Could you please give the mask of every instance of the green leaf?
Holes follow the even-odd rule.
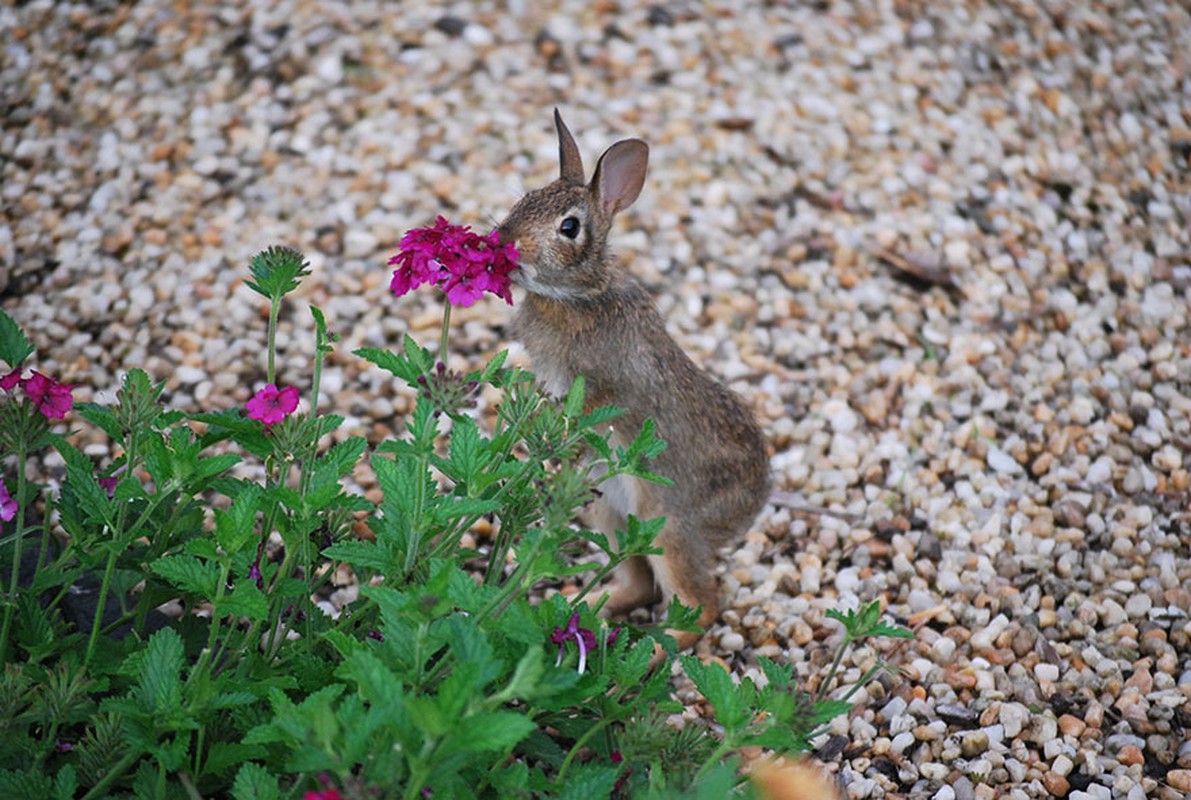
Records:
[[[681,661],[686,672],[701,693],[714,708],[715,718],[725,728],[725,735],[735,734],[749,722],[746,712],[741,703],[737,688],[733,683],[730,675],[722,666],[716,663],[705,665],[697,658],[690,656],[682,656]]]
[[[389,570],[394,564],[394,557],[388,550],[376,542],[362,541],[341,541],[322,551],[322,555],[330,559],[344,562],[353,566],[368,568],[381,572]]]
[[[0,774],[0,797],[11,798],[27,798],[31,800],[50,797],[53,790],[52,782],[49,776],[38,770],[23,771],[11,770],[2,770]]]
[[[67,763],[58,772],[55,776],[52,791],[53,800],[72,800],[75,796],[76,792],[79,787],[78,780],[73,765]]]
[[[317,360],[323,361],[333,350],[332,344],[340,339],[337,333],[328,333],[324,312],[318,307],[310,304],[309,309],[316,325],[316,336]]]
[[[282,795],[276,777],[270,774],[264,766],[253,762],[244,763],[237,773],[232,789],[233,800],[281,800]]]
[[[510,711],[498,711],[470,715],[461,720],[444,745],[446,752],[458,752],[471,753],[492,750],[501,750],[514,745],[536,730],[536,724],[525,715]]]
[[[495,355],[485,366],[478,378],[479,382],[490,383],[495,379],[502,369],[509,355],[509,350],[502,350]]]
[[[214,509],[215,525],[215,538],[226,553],[232,555],[241,551],[245,546],[259,538],[256,529],[256,516],[260,508],[262,494],[260,487],[255,484],[245,484],[228,510]]]
[[[568,774],[565,784],[556,796],[556,800],[586,800],[611,796],[617,780],[619,771],[617,767],[592,763],[575,765]]]
[[[239,445],[253,454],[263,459],[272,455],[273,443],[265,433],[261,423],[242,416],[240,409],[234,408],[216,412],[211,412],[189,415],[189,419],[209,425],[213,429],[201,440],[204,447],[230,437]]]
[[[183,640],[173,628],[163,628],[150,637],[141,668],[141,673],[133,694],[141,708],[151,714],[165,716],[171,715],[181,710],[181,674],[184,652]]]
[[[123,443],[124,439],[124,432],[116,414],[111,409],[92,402],[76,403],[74,408],[82,417],[101,429],[114,441]]]
[[[34,347],[16,321],[4,311],[0,309],[0,358],[13,370],[20,368],[26,358],[34,352]]]
[[[93,521],[98,521],[114,530],[116,526],[113,510],[113,504],[97,481],[94,465],[90,458],[58,434],[46,433],[47,438],[63,458],[66,464],[69,488],[77,499],[83,513]]]
[[[470,417],[464,416],[457,420],[452,430],[449,449],[450,461],[443,467],[453,480],[470,487],[474,482],[477,474],[486,464],[488,459],[483,458],[484,444],[475,420]]]
[[[293,248],[273,246],[251,258],[250,267],[253,279],[245,281],[246,285],[258,294],[277,302],[283,296],[298,287],[301,278],[310,274],[309,265],[302,253]]]
[[[829,722],[834,719],[851,711],[853,704],[849,702],[840,700],[822,700],[815,703],[811,717],[811,725],[817,725]]]
[[[156,574],[178,589],[195,594],[202,598],[207,599],[214,597],[219,577],[219,569],[216,564],[199,560],[198,558],[188,555],[170,555],[148,564],[149,570]]]
[[[216,742],[211,745],[206,759],[203,763],[203,772],[208,775],[221,773],[243,763],[250,758],[264,758],[267,754],[266,748],[259,745],[248,745],[232,742]]]
[[[388,371],[396,377],[411,385],[415,384],[419,376],[426,374],[434,366],[434,359],[428,350],[420,347],[412,337],[406,335],[403,339],[404,355],[399,355],[390,351],[373,348],[363,348],[353,351],[355,355],[363,358],[377,366]]]
[[[579,417],[583,410],[585,398],[585,380],[584,376],[580,374],[573,381],[563,406],[563,413],[568,417],[574,418]]]
[[[314,483],[316,485],[335,480],[350,473],[359,461],[367,446],[367,442],[364,437],[356,436],[336,444],[315,462]]]
[[[595,428],[608,422],[623,414],[623,410],[615,406],[609,405],[605,405],[594,409],[581,418],[580,423],[584,428]]]
[[[196,467],[191,477],[192,483],[199,483],[224,472],[239,463],[242,459],[236,454],[227,453],[205,458],[197,459]]]
[[[228,615],[246,617],[253,622],[264,622],[268,617],[269,605],[266,595],[250,580],[239,580],[230,594],[222,597],[216,607],[216,614],[221,617]]]

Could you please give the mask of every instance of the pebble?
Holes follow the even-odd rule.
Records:
[[[1191,674],[1181,666],[1191,602],[1180,496],[1191,488],[1185,458],[1191,427],[1188,289],[1191,209],[1184,186],[1191,135],[1174,98],[1185,97],[1186,5],[1169,2],[1149,16],[1126,4],[1092,0],[1055,15],[979,0],[904,19],[899,4],[832,4],[828,15],[803,4],[594,4],[581,15],[547,12],[537,27],[488,3],[446,13],[426,0],[402,3],[402,19],[420,21],[400,43],[371,3],[293,1],[253,16],[241,48],[221,6],[195,7],[179,39],[176,20],[143,3],[116,17],[88,4],[23,3],[0,11],[4,30],[22,30],[0,61],[0,82],[14,91],[0,166],[0,300],[38,345],[34,366],[105,398],[128,366],[144,366],[185,412],[239,407],[264,379],[264,304],[243,286],[249,256],[274,242],[302,248],[314,270],[280,318],[280,381],[309,385],[309,302],[324,308],[342,338],[323,372],[324,408],[350,418],[343,431],[378,439],[402,428],[411,403],[388,376],[351,356],[354,349],[436,338],[441,298],[428,290],[392,298],[385,264],[405,230],[443,215],[486,231],[528,187],[553,178],[556,147],[548,113],[559,100],[590,166],[615,138],[641,135],[651,146],[648,183],[608,242],[653,295],[680,346],[746,397],[772,445],[774,485],[836,515],[766,508],[747,539],[725,556],[723,627],[699,645],[743,672],[762,654],[791,665],[804,685],[821,677],[840,631],[824,614],[880,597],[886,619],[914,627],[914,641],[867,640],[845,655],[839,670],[852,681],[883,657],[915,680],[869,686],[841,772],[857,776],[849,792],[895,793],[889,777],[872,769],[870,750],[881,740],[905,760],[903,789],[914,796],[1107,797],[1143,793],[1139,759],[1175,758],[1171,789],[1191,764],[1172,727],[1191,701]],[[455,315],[451,368],[471,369],[508,344],[510,308],[487,299]],[[110,445],[73,419],[99,463],[113,456]],[[988,783],[948,760],[972,752]],[[143,42],[154,42],[152,68],[120,69],[143,58]],[[85,48],[63,47],[83,30],[103,33]],[[490,427],[493,399],[486,396],[479,417]],[[1064,709],[1056,697],[1095,698]]]

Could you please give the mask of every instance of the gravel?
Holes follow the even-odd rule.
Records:
[[[487,229],[526,188],[549,181],[558,167],[549,111],[559,105],[589,159],[618,137],[643,136],[653,148],[648,187],[620,224],[613,243],[628,267],[650,287],[679,342],[755,405],[772,445],[776,485],[831,516],[772,504],[722,566],[726,609],[697,652],[758,678],[757,656],[792,662],[807,683],[823,675],[839,630],[824,612],[880,598],[889,616],[917,630],[912,644],[863,643],[841,665],[852,680],[882,655],[899,669],[862,692],[864,703],[830,731],[848,742],[831,760],[849,797],[1176,798],[1191,790],[1191,84],[1191,12],[1179,2],[694,4],[612,2],[434,4],[299,0],[266,4],[32,3],[0,8],[0,294],[37,343],[39,369],[81,386],[75,396],[110,400],[122,370],[135,365],[166,381],[169,403],[184,409],[241,406],[264,377],[262,303],[243,285],[248,257],[272,243],[302,248],[315,271],[282,319],[280,372],[288,384],[308,380],[313,341],[305,304],[318,304],[343,339],[326,372],[327,406],[348,417],[344,432],[378,439],[399,429],[410,399],[350,351],[393,344],[407,331],[430,343],[439,319],[435,296],[388,297],[386,263],[403,231],[441,214]],[[488,300],[458,314],[452,361],[464,366],[505,347],[510,309]]]

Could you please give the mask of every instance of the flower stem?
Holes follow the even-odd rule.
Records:
[[[555,783],[560,786],[564,785],[563,781],[570,766],[576,756],[590,740],[614,721],[607,717],[601,719],[584,733],[574,744],[564,760],[555,779]]]
[[[439,359],[446,367],[448,360],[448,355],[447,348],[452,306],[448,301],[444,306],[443,319],[440,340]]]
[[[823,680],[817,688],[812,701],[816,703],[823,699],[828,693],[832,682],[847,649],[853,641],[852,635],[850,631],[845,631],[845,638],[838,648],[835,655],[832,663]]]
[[[84,660],[84,670],[88,667],[94,651],[102,624],[102,619],[108,593],[117,557],[117,552],[113,549],[109,554],[96,603],[95,614]]]
[[[267,356],[267,383],[271,384],[275,384],[275,347],[276,332],[280,306],[281,296],[276,296],[271,299],[268,329]]]
[[[24,532],[26,467],[26,453],[23,446],[18,446],[16,450],[17,464],[17,478],[16,489],[17,509],[14,519],[15,523],[13,560],[7,591],[9,595],[5,607],[2,628],[0,628],[0,664],[4,664],[6,655],[9,633],[16,602]]]

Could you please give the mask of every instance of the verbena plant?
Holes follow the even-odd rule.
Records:
[[[739,749],[751,745],[798,753],[850,704],[800,692],[788,667],[761,659],[765,687],[685,656],[681,666],[714,707],[721,731],[669,725],[672,642],[658,627],[610,626],[593,611],[598,582],[624,558],[651,553],[661,520],[632,520],[613,540],[573,524],[578,512],[597,496],[599,481],[622,473],[654,481],[648,462],[663,446],[648,425],[628,448],[612,447],[603,428],[616,409],[585,410],[582,379],[561,402],[544,396],[530,373],[505,366],[505,352],[466,375],[445,369],[451,303],[471,304],[486,290],[506,298],[511,248],[443,222],[404,239],[392,287],[397,295],[421,283],[437,283],[448,294],[438,358],[407,336],[399,352],[357,351],[419,392],[402,437],[377,445],[369,460],[384,495],[378,507],[342,485],[369,448],[360,436],[326,445],[344,418],[317,412],[321,366],[336,342],[318,308],[310,308],[316,335],[313,381],[304,410],[297,387],[277,385],[274,338],[280,304],[308,272],[299,252],[275,247],[253,258],[251,287],[270,302],[266,384],[244,408],[191,414],[162,407],[162,387],[137,368],[126,373],[113,407],[72,403],[71,388],[24,366],[34,349],[12,319],[0,311],[0,357],[12,370],[0,380],[0,444],[10,483],[0,483],[2,616],[0,641],[0,796],[28,798],[350,798],[747,796],[754,791],[739,770]],[[100,469],[55,426],[72,413],[107,433],[117,457]],[[57,493],[29,481],[25,463],[49,447],[61,454],[66,474]],[[844,621],[847,643],[864,636],[905,634],[879,624],[876,603]],[[359,597],[332,615],[317,604],[347,567],[359,586]],[[501,391],[490,431],[469,412],[473,394],[486,384]],[[491,536],[478,551],[462,544],[481,517],[490,520]],[[683,629],[698,613],[675,603],[665,625]],[[542,590],[565,579],[580,584],[571,597]],[[179,612],[166,617],[158,609],[171,600]],[[651,670],[658,643],[667,660]]]

